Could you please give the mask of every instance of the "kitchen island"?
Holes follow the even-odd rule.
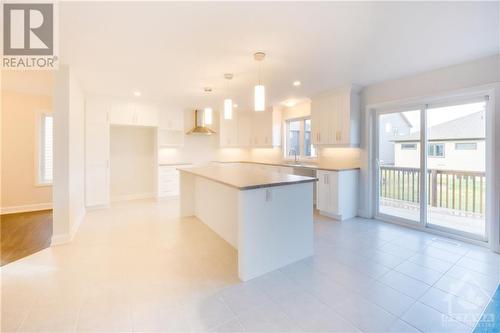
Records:
[[[220,164],[194,167],[180,167],[180,217],[195,216],[231,245],[238,251],[238,274],[241,280],[246,281],[310,256],[313,254],[313,184],[317,178],[262,171],[250,171],[240,167],[227,167]]]

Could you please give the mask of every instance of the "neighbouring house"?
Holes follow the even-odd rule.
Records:
[[[383,165],[395,165],[395,140],[400,137],[408,135],[411,131],[412,125],[404,113],[400,112],[401,113],[390,113],[381,116],[379,122],[379,149],[380,163]]]
[[[485,172],[485,114],[484,110],[475,113],[430,127],[428,133],[428,157],[427,161],[429,169]],[[404,136],[400,136],[394,139],[394,144],[395,166],[402,167],[411,167],[418,168],[420,157],[420,132],[415,132]]]

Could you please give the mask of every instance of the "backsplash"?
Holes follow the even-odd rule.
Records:
[[[359,167],[361,163],[360,159],[361,157],[361,150],[358,148],[320,148],[318,159],[309,161],[316,163],[321,166],[330,167]],[[274,163],[281,163],[284,159],[282,149],[278,147],[276,148],[255,148],[250,150],[250,160],[255,162]]]

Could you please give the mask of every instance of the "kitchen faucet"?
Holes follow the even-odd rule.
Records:
[[[295,164],[298,164],[299,160],[298,162],[298,158],[297,151],[294,149],[290,149],[288,154],[291,155],[292,151],[294,155],[294,160]]]

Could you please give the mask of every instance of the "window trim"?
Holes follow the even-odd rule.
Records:
[[[43,143],[42,137],[43,133],[42,134],[43,124],[43,118],[46,116],[50,116],[54,119],[51,110],[38,110],[34,113],[36,118],[35,121],[36,126],[35,141],[35,163],[34,167],[35,177],[35,187],[49,187],[53,185],[53,178],[51,182],[43,181],[41,173],[42,173],[41,166],[42,161]]]
[[[440,142],[438,143],[428,142],[427,153],[427,157],[430,158],[445,158],[446,154],[445,147],[445,143]],[[432,145],[441,145],[443,148],[443,154],[442,156],[438,156],[434,154],[432,155],[430,155],[430,151],[429,147]]]
[[[295,121],[300,121],[300,129],[301,135],[299,135],[299,146],[300,154],[298,154],[299,159],[303,160],[314,161],[318,160],[318,155],[317,150],[315,156],[304,156],[305,148],[305,127],[304,125],[306,120],[313,120],[309,114],[308,116],[297,117],[284,119],[283,124],[284,131],[283,132],[283,156],[285,161],[294,161],[294,156],[289,156],[288,153],[288,123]]]

